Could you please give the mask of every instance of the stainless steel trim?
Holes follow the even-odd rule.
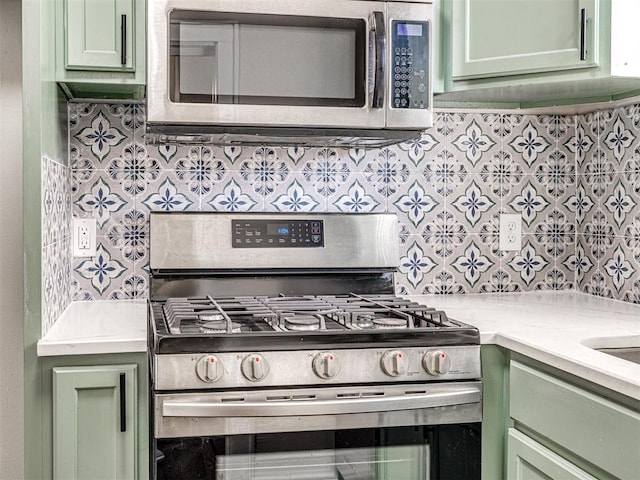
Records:
[[[363,397],[328,400],[281,400],[253,402],[247,402],[243,401],[224,403],[200,401],[165,401],[162,405],[162,416],[197,417],[227,417],[232,416],[243,417],[328,415],[373,412],[386,412],[398,410],[406,410],[437,407],[478,402],[481,398],[481,389],[474,387],[463,389],[450,387],[447,391],[402,396],[380,397]]]
[[[395,268],[399,263],[399,249],[397,229],[397,217],[393,214],[274,214],[262,213],[257,217],[249,213],[166,213],[152,212],[150,216],[150,269],[229,269],[344,268]],[[232,220],[244,220],[252,218],[279,220],[290,219],[320,220],[324,222],[325,242],[322,248],[244,248],[240,256],[232,247]]]

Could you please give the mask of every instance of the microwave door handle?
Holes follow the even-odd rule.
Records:
[[[383,108],[384,104],[385,84],[385,75],[386,35],[384,17],[383,12],[377,11],[372,13],[371,19],[372,27],[370,33],[370,46],[372,49],[370,61],[370,79],[373,78],[373,86],[370,90],[371,97],[370,102],[371,108]]]

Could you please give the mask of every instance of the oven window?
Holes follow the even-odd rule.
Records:
[[[365,103],[365,20],[205,12],[175,10],[170,13],[170,100],[175,103],[196,103],[362,107]]]
[[[163,454],[157,464],[157,480],[185,479],[248,480],[427,480],[480,480],[480,424],[467,425],[425,426],[312,432],[303,432],[157,440],[157,449]]]

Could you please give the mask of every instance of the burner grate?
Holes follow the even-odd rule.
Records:
[[[249,296],[235,297],[186,297],[168,299],[161,305],[167,329],[172,335],[187,334],[230,334],[254,331],[304,332],[330,330],[354,330],[440,328],[458,325],[449,320],[444,312],[392,295],[348,295],[256,297]]]

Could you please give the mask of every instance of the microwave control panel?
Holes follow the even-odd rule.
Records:
[[[429,23],[414,21],[394,21],[392,23],[391,65],[392,73],[391,77],[392,107],[399,109],[426,109],[430,108],[429,93]]]
[[[311,248],[324,246],[324,226],[322,220],[268,220],[261,219],[257,220],[232,220],[232,248]]]

